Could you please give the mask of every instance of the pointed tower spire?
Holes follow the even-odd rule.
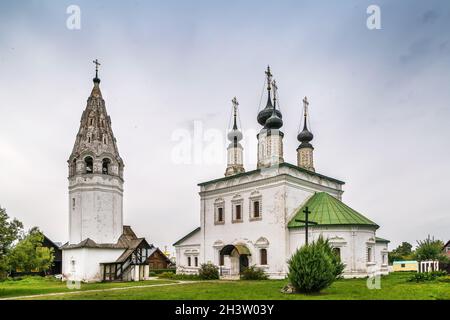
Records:
[[[315,171],[313,163],[313,152],[314,148],[310,142],[312,141],[314,136],[308,129],[308,124],[307,126],[308,118],[308,112],[309,102],[306,96],[303,100],[303,116],[304,120],[303,130],[298,134],[297,138],[300,143],[299,147],[297,149],[297,154],[298,166],[311,171]]]
[[[95,79],[93,79],[94,87],[87,101],[86,108],[82,114],[79,129],[72,152],[68,160],[69,172],[69,196],[70,206],[69,217],[70,221],[69,230],[69,244],[76,244],[80,243],[88,238],[98,244],[116,244],[123,230],[122,198],[123,192],[123,176],[124,164],[119,154],[116,141],[111,126],[111,120],[107,112],[104,99],[102,97],[99,86],[98,70],[99,62],[95,59],[96,69]]]
[[[227,176],[236,174],[241,173],[245,171],[243,165],[243,146],[238,142],[242,140],[243,136],[237,125],[238,109],[239,104],[235,96],[232,100],[233,126],[228,134],[228,139],[230,142],[227,149],[227,168],[225,174]]]

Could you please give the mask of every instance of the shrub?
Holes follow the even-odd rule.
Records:
[[[288,278],[296,291],[306,293],[319,292],[332,284],[335,280],[341,276],[345,266],[341,263],[339,258],[333,253],[332,249],[327,240],[324,240],[321,236],[317,241],[311,244],[306,245],[298,249],[289,260],[288,263],[289,269]]]
[[[448,274],[444,271],[433,271],[431,272],[417,273],[408,279],[409,282],[418,282],[433,281],[441,277],[446,278],[444,277]],[[442,281],[445,282],[445,281],[446,280]]]
[[[244,270],[241,276],[241,279],[244,280],[267,280],[268,278],[267,274],[264,271],[264,270],[255,266],[250,266]]]
[[[200,280],[199,276],[195,274],[176,274],[172,272],[165,272],[158,275],[158,278],[174,280]]]
[[[208,264],[201,264],[199,271],[199,278],[202,280],[214,280],[219,279],[219,271],[218,267],[210,263],[206,263]]]
[[[176,269],[174,268],[167,268],[165,269],[150,269],[150,272],[152,272],[158,275],[165,272],[170,272],[175,273],[176,271]]]
[[[157,274],[155,272],[151,271],[149,273],[149,277],[155,277]]]

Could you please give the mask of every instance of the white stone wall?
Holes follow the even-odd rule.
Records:
[[[78,248],[74,249],[67,249],[62,251],[63,257],[62,271],[64,279],[74,281],[91,282],[102,281],[102,273],[100,269],[100,263],[113,262],[123,253],[124,249],[111,249],[89,248]]]
[[[376,270],[383,274],[387,274],[389,273],[388,264],[388,243],[382,242],[377,242],[375,246],[375,248]]]
[[[329,227],[310,227],[309,236],[309,242],[313,241],[321,235],[329,240],[332,246],[340,249],[341,256],[341,260],[346,266],[344,273],[344,277],[365,277],[370,271],[376,267],[379,262],[381,257],[376,252],[375,233],[375,229],[368,227],[345,226],[335,227],[331,226]],[[300,247],[305,244],[305,232],[304,228],[290,229],[290,256]],[[370,260],[367,255],[369,247],[372,247]]]
[[[202,233],[203,232],[199,231],[187,239],[180,245],[176,247],[176,257],[177,273],[181,273],[188,274],[197,273],[198,269],[194,265],[194,261],[195,257],[198,257],[199,267],[201,263],[204,263],[201,247],[202,239]],[[188,257],[191,257],[192,266],[188,266]]]
[[[107,175],[97,174],[77,176],[69,179],[69,243],[76,244],[88,238],[92,239],[97,243],[116,243],[122,233],[123,225],[123,198],[122,181],[120,178]]]

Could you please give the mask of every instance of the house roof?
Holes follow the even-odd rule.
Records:
[[[200,231],[200,229],[202,228],[198,227],[186,235],[182,238],[175,242],[173,245],[174,246],[178,245],[193,235],[199,231]]]
[[[376,242],[381,243],[390,243],[390,240],[385,239],[378,237],[375,238]]]
[[[145,242],[145,238],[138,238],[130,226],[123,226],[123,232],[116,243],[97,243],[93,240],[89,238],[86,239],[77,244],[70,244],[66,243],[61,249],[89,248],[124,249],[130,249],[134,250],[144,239]]]
[[[288,224],[288,228],[295,228],[304,227],[304,223],[295,220],[305,220],[304,210],[307,206],[310,212],[309,216],[309,220],[315,222],[319,225],[361,225],[372,226],[376,228],[380,228],[377,224],[362,215],[339,200],[325,192],[319,192],[310,197],[306,202],[296,213]]]
[[[285,162],[279,164],[280,167],[287,167],[305,173],[324,179],[331,181],[332,181],[341,185],[345,184],[345,182],[336,179],[311,171],[305,169],[289,163]],[[198,184],[198,186],[204,186],[213,183],[230,180],[231,179],[243,176],[247,176],[261,171],[261,169],[257,169],[250,171],[241,173],[221,178],[208,181],[201,183]]]

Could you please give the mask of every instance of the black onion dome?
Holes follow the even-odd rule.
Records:
[[[263,126],[265,125],[267,120],[271,117],[273,110],[273,106],[271,98],[269,92],[268,100],[265,108],[263,109],[258,113],[257,120],[260,125]],[[282,115],[280,111],[277,109],[276,108],[275,112],[277,116],[281,119],[282,119]]]
[[[306,127],[299,133],[297,137],[298,141],[303,142],[309,142],[313,140],[314,136]]]
[[[281,118],[276,112],[277,111],[276,109],[272,109],[272,112],[270,117],[266,120],[265,124],[265,128],[270,129],[279,129],[282,127],[283,123],[282,119]]]

